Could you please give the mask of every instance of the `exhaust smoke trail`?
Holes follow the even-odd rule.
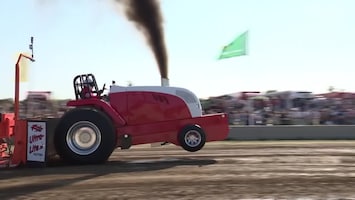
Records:
[[[159,0],[116,0],[114,1],[121,4],[124,6],[125,14],[128,20],[133,22],[136,26],[138,30],[142,32],[146,39],[150,47],[154,54],[156,60],[159,67],[161,78],[168,79],[168,68],[167,55],[164,36],[163,25],[163,19],[160,7]]]
[[[112,2],[117,4],[122,5],[124,14],[129,21],[133,22],[137,29],[142,33],[154,55],[159,68],[160,74],[162,79],[168,81],[168,57],[166,49],[165,42],[163,23],[163,17],[161,11],[160,4],[159,0],[113,0]],[[43,6],[47,6],[52,3],[58,1],[50,0],[34,0],[37,5]]]

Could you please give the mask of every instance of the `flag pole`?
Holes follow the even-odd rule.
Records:
[[[19,102],[20,84],[20,74],[21,72],[19,63],[23,57],[27,59],[28,59],[33,62],[35,61],[33,58],[33,37],[31,37],[31,41],[30,48],[32,51],[32,56],[30,57],[24,54],[20,53],[18,57],[17,61],[15,65],[15,91],[14,108],[14,116],[16,122],[19,118]]]

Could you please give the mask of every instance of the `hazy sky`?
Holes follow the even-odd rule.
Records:
[[[240,91],[263,91],[271,89],[284,90],[305,90],[317,92],[323,92],[331,85],[337,88],[354,91],[355,59],[355,0],[168,0],[164,0],[161,4],[165,22],[165,32],[168,55],[170,85],[188,88],[201,97],[205,97]],[[14,66],[16,53],[27,50],[30,36],[35,36],[35,63],[30,64],[30,81],[21,85],[22,91],[33,90],[52,90],[55,98],[73,98],[72,78],[79,73],[94,73],[100,86],[113,80],[122,85],[127,85],[127,81],[132,81],[134,85],[160,85],[160,74],[155,60],[143,37],[110,0],[2,0],[0,7],[0,79],[1,89],[0,98],[13,97]],[[216,59],[222,47],[246,30],[249,30],[249,55],[223,60]]]

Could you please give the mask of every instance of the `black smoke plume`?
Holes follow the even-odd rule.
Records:
[[[126,17],[135,24],[138,30],[142,32],[146,39],[150,47],[153,52],[159,67],[161,77],[168,79],[167,55],[164,36],[163,25],[163,19],[160,7],[159,0],[114,0],[118,3],[121,3],[124,7]]]

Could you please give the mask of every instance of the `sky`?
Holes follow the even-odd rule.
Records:
[[[330,86],[347,91],[354,91],[355,57],[355,1],[350,0],[187,0],[161,0],[161,7],[164,19],[164,33],[168,56],[168,69],[170,85],[189,89],[202,98],[241,91],[292,90],[305,90],[317,93],[326,91]],[[21,84],[21,98],[30,90],[53,92],[53,98],[74,98],[72,80],[75,75],[93,72],[100,87],[105,83],[109,85],[113,79],[117,84],[125,86],[129,81],[136,85],[160,85],[160,74],[154,57],[142,34],[127,20],[115,3],[111,0],[2,0],[0,6],[0,98],[14,98],[14,67],[17,54],[21,52],[28,52],[29,37],[34,36],[34,57],[36,61],[29,66],[29,81]],[[217,59],[222,47],[245,31],[249,31],[249,55],[221,60]]]

